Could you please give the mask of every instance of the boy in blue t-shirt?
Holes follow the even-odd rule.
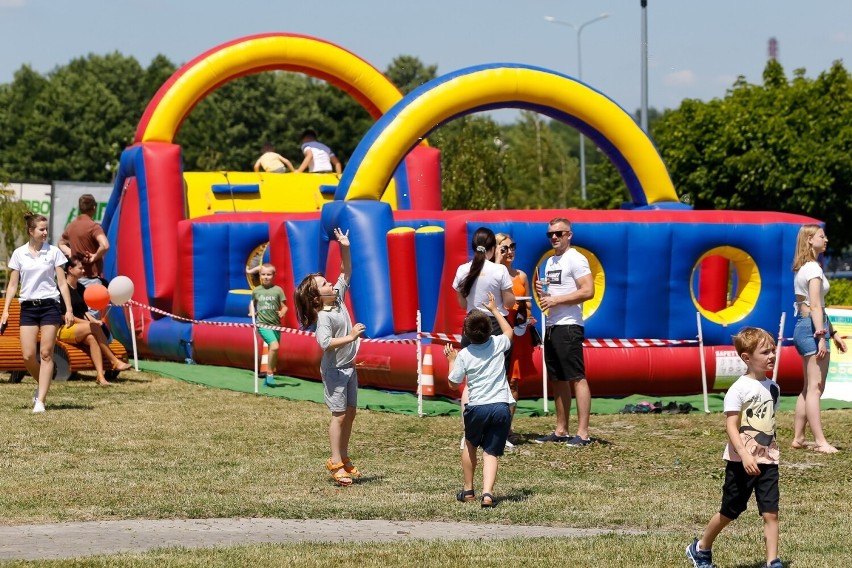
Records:
[[[261,285],[256,287],[252,291],[252,300],[249,306],[249,316],[256,316],[257,324],[277,327],[281,325],[280,321],[286,314],[288,310],[285,293],[279,286],[273,284],[273,279],[275,275],[275,268],[272,264],[266,263],[260,266],[259,274]],[[274,373],[277,367],[280,336],[279,331],[258,326],[257,330],[268,347],[268,362],[265,383],[269,388],[277,386],[274,380]]]
[[[499,311],[493,293],[488,293],[489,301],[485,306],[499,323],[502,335],[492,336],[491,318],[481,310],[472,310],[465,319],[463,328],[465,336],[471,340],[471,344],[458,352],[449,344],[445,345],[444,352],[448,360],[450,384],[459,387],[467,377],[469,400],[464,408],[465,446],[462,456],[464,483],[463,490],[457,494],[457,500],[464,502],[473,501],[475,497],[473,482],[477,460],[477,447],[483,447],[483,491],[481,498],[481,507],[492,507],[497,503],[492,493],[498,467],[498,457],[503,455],[512,420],[511,407],[515,403],[506,378],[504,353],[510,349],[513,329]]]

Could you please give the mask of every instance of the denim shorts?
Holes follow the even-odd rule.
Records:
[[[811,315],[798,317],[795,324],[793,337],[795,345],[799,354],[803,357],[810,356],[818,352],[817,339],[813,336],[816,330]],[[828,337],[828,332],[826,329],[826,342]]]

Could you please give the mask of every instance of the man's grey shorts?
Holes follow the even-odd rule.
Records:
[[[327,406],[331,412],[345,412],[347,406],[355,407],[357,402],[357,374],[354,366],[345,368],[338,368],[322,369],[321,373],[324,387],[324,399]]]

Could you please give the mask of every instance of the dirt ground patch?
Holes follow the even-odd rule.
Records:
[[[614,533],[625,534],[633,531],[514,525],[368,520],[297,520],[236,518],[225,519],[149,520],[98,521],[0,527],[0,561],[16,559],[29,560],[58,559],[127,552],[141,552],[156,548],[177,546],[202,548],[262,543],[279,543],[365,541],[386,542],[413,539],[501,539],[517,537],[580,537]]]

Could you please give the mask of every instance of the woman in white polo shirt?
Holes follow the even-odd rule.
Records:
[[[45,412],[44,404],[54,371],[53,353],[58,329],[64,323],[69,326],[73,324],[73,314],[70,297],[63,269],[66,259],[58,248],[48,243],[48,222],[46,217],[28,212],[25,217],[29,241],[14,251],[7,266],[11,269],[0,324],[4,329],[9,317],[9,305],[20,284],[20,302],[21,306],[20,339],[22,354],[27,370],[38,382],[37,394],[34,398],[33,413]],[[64,317],[60,310],[60,298],[65,304],[67,310]]]

